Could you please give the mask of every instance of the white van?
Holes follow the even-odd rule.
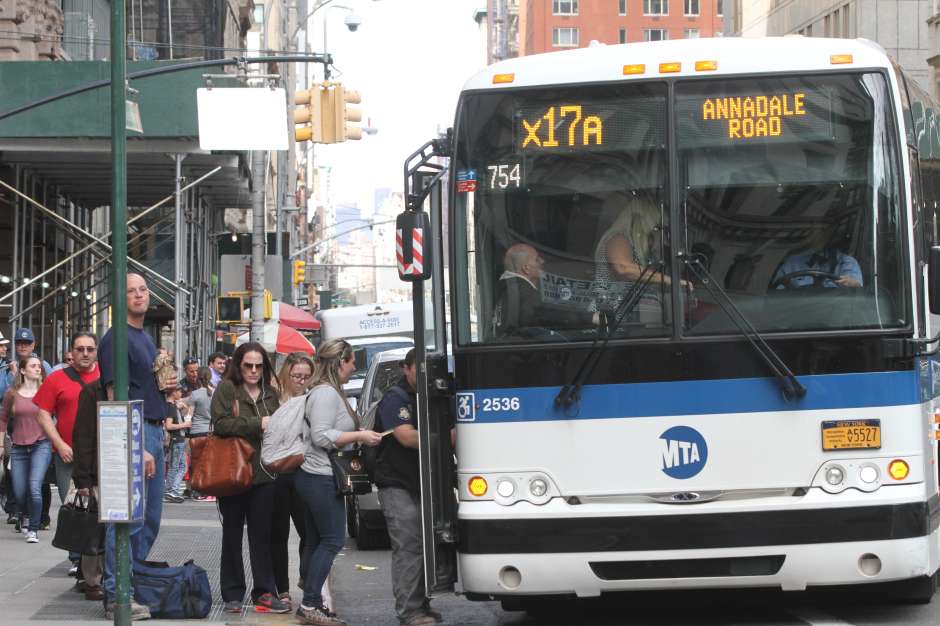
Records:
[[[392,349],[413,347],[413,313],[411,301],[402,303],[374,304],[323,310],[316,314],[321,323],[320,333],[322,342],[341,337],[352,345],[356,361],[356,370],[344,388],[354,408],[358,400],[368,368],[376,354]]]

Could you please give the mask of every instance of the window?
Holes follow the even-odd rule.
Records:
[[[669,11],[668,4],[668,0],[644,0],[644,15],[668,15]]]
[[[624,16],[627,15],[627,5],[626,0],[619,0],[619,6],[618,11],[620,16]]]
[[[686,28],[684,31],[684,37],[687,39],[695,39],[699,38],[700,34],[699,33],[699,29],[695,28]]]
[[[721,0],[716,0],[716,15],[720,17],[723,16],[723,1]]]
[[[619,43],[623,44],[627,42],[627,32],[626,28],[620,28],[619,31]]]
[[[579,44],[579,32],[577,28],[567,27],[553,28],[553,38],[552,45],[556,47],[577,47]]]
[[[578,15],[578,0],[553,0],[553,15]]]
[[[665,29],[644,29],[644,41],[659,41],[668,39],[667,32]]]
[[[684,15],[689,16],[696,16],[700,14],[700,4],[699,0],[684,0]]]

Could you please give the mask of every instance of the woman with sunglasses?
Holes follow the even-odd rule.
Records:
[[[305,506],[307,543],[303,555],[304,589],[303,600],[297,615],[301,623],[322,626],[345,626],[345,622],[339,619],[324,606],[321,590],[328,576],[335,557],[344,544],[346,519],[344,497],[338,494],[328,454],[330,450],[344,449],[356,444],[375,446],[381,441],[381,435],[373,430],[360,430],[357,416],[348,403],[343,387],[356,368],[352,347],[345,340],[331,340],[322,344],[317,353],[315,370],[309,385],[312,389],[306,408],[306,415],[310,423],[309,442],[303,463],[295,478],[296,488]]]
[[[302,557],[305,540],[305,524],[303,504],[294,486],[295,471],[278,474],[275,484],[275,498],[272,521],[272,534],[271,538],[273,567],[275,580],[280,599],[289,605],[290,599],[288,544],[291,518],[300,539],[299,551]],[[280,400],[282,404],[295,397],[305,394],[307,390],[307,384],[312,375],[314,368],[313,360],[304,353],[290,353],[278,373],[278,382],[280,390]],[[301,560],[301,579],[303,576],[303,564]]]
[[[11,474],[16,500],[28,514],[29,520],[26,532],[26,543],[38,543],[37,533],[41,525],[43,502],[42,490],[44,479],[52,458],[52,447],[38,419],[39,409],[34,403],[33,399],[45,377],[43,362],[37,355],[33,354],[20,361],[12,388],[7,391],[0,406],[0,433],[6,433],[8,422],[12,420]],[[22,514],[16,528],[17,532],[22,528],[23,521]]]
[[[262,434],[270,418],[280,403],[270,359],[262,346],[255,341],[238,346],[225,379],[212,396],[210,411],[214,435],[222,437],[238,436],[246,439],[253,447],[253,484],[249,490],[236,495],[217,498],[223,527],[220,580],[221,593],[226,612],[241,613],[246,589],[242,551],[243,528],[247,521],[250,562],[254,586],[251,595],[255,611],[261,613],[287,613],[291,607],[277,598],[271,559],[271,512],[274,502],[274,476],[266,471],[260,463]]]

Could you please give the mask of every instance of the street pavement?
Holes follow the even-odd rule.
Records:
[[[864,590],[854,589],[838,593],[822,592],[795,594],[749,590],[733,592],[666,592],[623,595],[605,603],[583,602],[560,606],[548,606],[537,614],[503,611],[497,602],[471,602],[453,594],[435,598],[432,605],[443,613],[449,626],[701,626],[721,625],[746,626],[935,626],[940,623],[940,594],[930,605],[916,606],[895,603]],[[84,600],[83,596],[70,590],[75,580],[67,576],[68,563],[64,553],[50,546],[53,530],[40,532],[40,544],[26,544],[23,535],[12,532],[12,526],[0,525],[0,625],[59,626],[100,626],[105,623],[101,604]],[[258,615],[247,606],[240,616],[222,613],[218,590],[218,570],[221,542],[221,529],[215,504],[188,501],[182,504],[165,504],[163,525],[151,558],[177,564],[192,559],[207,570],[213,589],[214,607],[206,621],[245,626],[271,626],[297,623],[293,615]],[[333,566],[332,586],[336,610],[350,625],[397,626],[391,592],[389,551],[358,551],[351,539]],[[297,566],[297,537],[291,536],[291,581],[295,585]],[[194,621],[150,620],[155,624],[190,624]],[[302,593],[295,586],[291,591],[296,606]]]

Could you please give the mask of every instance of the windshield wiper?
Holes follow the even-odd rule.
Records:
[[[704,266],[701,255],[684,253],[680,252],[678,256],[683,262],[696,276],[708,290],[725,313],[738,328],[755,350],[770,368],[780,383],[783,394],[786,399],[803,398],[806,394],[806,390],[782,359],[766,342],[762,336],[734,303],[723,288],[717,283]]]
[[[614,312],[613,317],[613,322],[609,324],[607,332],[603,337],[599,334],[594,340],[588,354],[579,368],[572,382],[564,385],[555,398],[555,406],[569,407],[580,400],[580,391],[584,384],[595,368],[603,351],[616,330],[620,327],[623,320],[636,306],[655,274],[661,267],[661,263],[649,263],[644,268],[631,289],[627,293]]]

